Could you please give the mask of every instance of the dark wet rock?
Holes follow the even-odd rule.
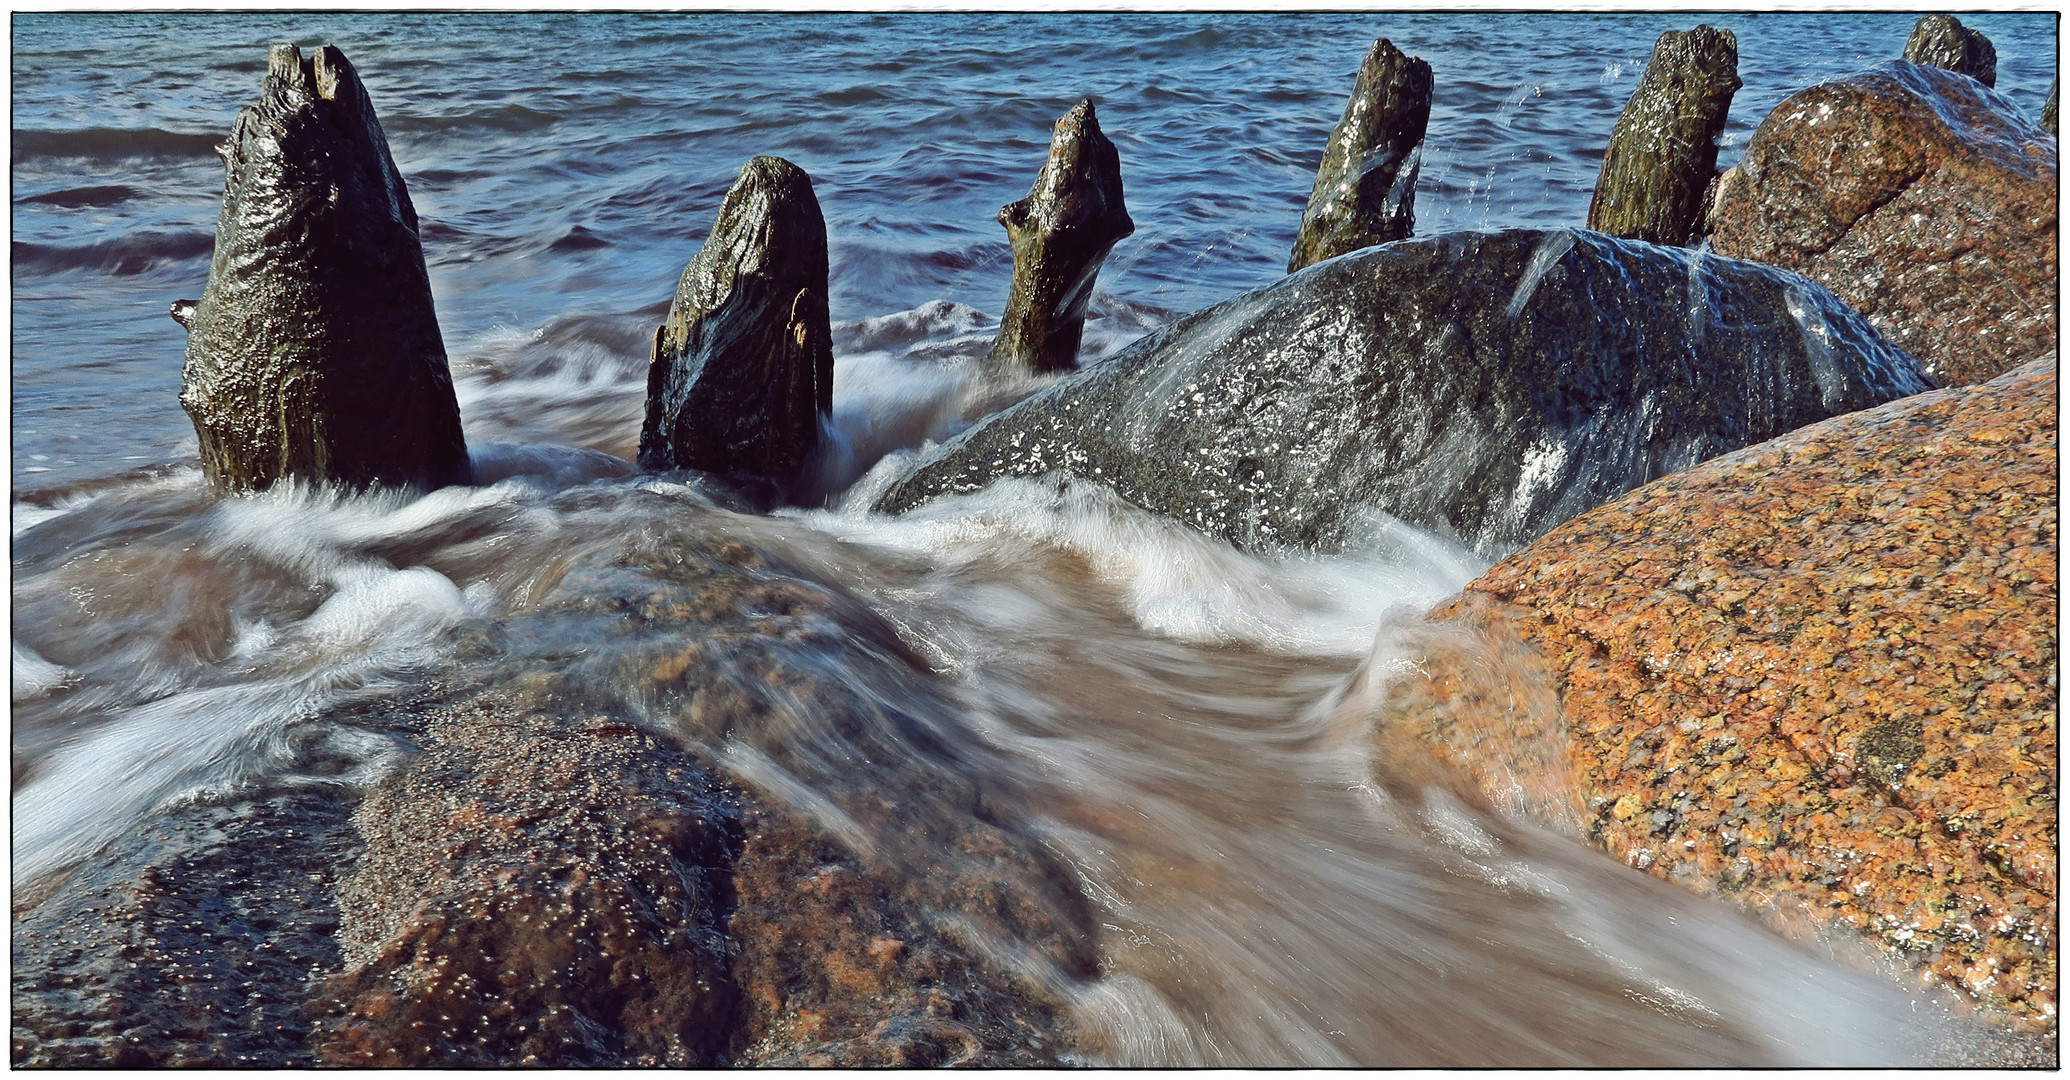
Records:
[[[1387,39],[1376,40],[1363,61],[1343,116],[1329,138],[1288,266],[1289,273],[1340,254],[1409,237],[1413,224],[1414,191],[1430,109],[1432,73],[1428,62],[1405,55]]]
[[[1107,484],[1129,500],[1247,548],[1330,548],[1347,542],[1372,510],[1456,535],[1485,553],[1499,553],[1643,482],[1808,423],[1928,388],[1916,363],[1813,282],[1765,267],[1585,232],[1512,230],[1408,240],[1337,259],[1176,322],[1088,371],[984,422],[926,455],[876,505],[897,513],[944,494],[972,491],[999,477],[1061,472]]]
[[[279,481],[433,488],[469,480],[468,458],[418,235],[418,220],[365,89],[344,54],[327,45],[305,61],[291,44],[274,46],[259,102],[241,111],[224,150],[226,181],[209,280],[201,300],[176,302],[172,315],[189,330],[181,400],[198,430],[202,467],[215,484],[228,491],[262,490]]]
[[[2058,100],[2059,80],[2052,80],[2050,91],[2040,115],[2038,123],[2041,128],[2055,136],[2058,132]]]
[[[1941,68],[1969,76],[1987,87],[1995,87],[1996,65],[1996,50],[1984,33],[1964,26],[1954,16],[1937,14],[1922,17],[1910,33],[1902,58],[1913,63]]]
[[[337,867],[350,864],[358,842],[348,823],[353,798],[339,791],[306,788],[249,799],[196,803],[167,811],[30,898],[16,893],[12,940],[12,1061],[15,1066],[76,1068],[215,1067],[291,1068],[312,1066],[306,1005],[317,974],[336,968],[338,908],[333,895]]]
[[[1949,386],[1983,381],[2055,347],[2057,262],[2056,142],[2006,98],[1968,77],[1903,61],[1889,61],[1850,76],[1821,83],[1787,98],[1758,126],[1740,163],[1721,180],[1712,214],[1711,246],[1719,253],[1796,270],[1824,284]]]
[[[1800,940],[1841,928],[1862,935],[1890,963],[1982,1005],[1988,1018],[2034,1033],[2053,1033],[2057,990],[2057,362],[2049,356],[1982,385],[1930,392],[1819,423],[1670,476],[1568,522],[1494,567],[1433,613],[1456,633],[1539,654],[1525,663],[1445,663],[1395,711],[1413,736],[1387,735],[1383,748],[1420,740],[1470,773],[1490,797],[1571,826],[1627,864],[1743,907]],[[1555,705],[1526,686],[1535,674],[1558,692]]]
[[[832,413],[832,351],[828,309],[828,253],[825,223],[807,173],[781,158],[762,156],[747,161],[722,204],[710,235],[679,281],[666,321],[656,332],[649,370],[646,414],[641,433],[639,463],[648,469],[696,469],[746,482],[749,487],[782,495],[818,442],[820,417]]]
[[[1114,244],[1135,231],[1124,204],[1118,152],[1102,132],[1090,99],[1081,101],[1056,122],[1047,159],[1027,197],[1002,207],[997,218],[1006,227],[1014,252],[1014,274],[993,355],[994,362],[1042,373],[1075,369],[1086,310],[1100,268]]]
[[[1716,175],[1717,138],[1723,131],[1733,96],[1738,87],[1736,37],[1731,32],[1700,25],[1689,31],[1667,31],[1660,36],[1645,72],[1612,132],[1588,216],[1589,228],[1632,239],[1678,245],[1695,243],[1705,233],[1706,194]]]

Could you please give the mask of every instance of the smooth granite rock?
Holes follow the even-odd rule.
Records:
[[[638,461],[653,470],[697,469],[744,483],[753,493],[782,495],[818,443],[821,417],[831,413],[833,366],[828,306],[828,253],[825,224],[808,174],[781,158],[762,156],[747,161],[723,202],[710,235],[679,281],[666,321],[657,329],[649,366],[648,391]]]
[[[2057,154],[2055,138],[2034,125],[2011,101],[1975,80],[1933,67],[1890,60],[1850,76],[1821,83],[1787,98],[1757,128],[1740,163],[1723,175],[1712,211],[1711,247],[1719,253],[1796,270],[1824,284],[1949,386],[1979,382],[2055,347],[2057,288]]]
[[[2053,1030],[2057,988],[2057,369],[2052,356],[1978,386],[1935,391],[1823,422],[1669,476],[1567,523],[1491,569],[1431,615],[1453,632],[1538,654],[1497,666],[1515,682],[1543,669],[1557,693],[1557,708],[1509,685],[1487,688],[1486,663],[1431,667],[1443,678],[1404,697],[1393,719],[1415,722],[1392,743],[1420,740],[1473,777],[1497,803],[1581,832],[1625,863],[1744,907],[1795,938],[1851,929],[1925,982],[1971,998],[1990,1016],[2032,1032]]]
[[[1689,31],[1667,31],[1660,36],[1645,72],[1611,134],[1589,212],[1587,227],[1621,237],[1675,245],[1694,244],[1705,234],[1706,195],[1717,174],[1718,136],[1723,132],[1733,95],[1742,84],[1737,74],[1737,42],[1732,32],[1701,25]]]
[[[1001,208],[997,218],[1007,230],[1014,253],[1014,272],[1000,330],[991,355],[996,364],[1036,372],[1068,371],[1076,367],[1086,310],[1099,270],[1115,243],[1133,233],[1134,225],[1125,208],[1118,152],[1101,131],[1092,102],[1087,98],[1073,107],[1055,124],[1049,154],[1028,196]]]
[[[417,217],[364,86],[340,50],[326,45],[305,61],[293,45],[274,45],[260,100],[241,111],[223,151],[226,179],[208,285],[199,301],[177,301],[171,313],[189,332],[180,401],[196,425],[203,470],[218,487],[233,492],[263,490],[280,481],[435,488],[470,480],[469,462],[419,239]]]
[[[1929,388],[1916,363],[1813,282],[1766,267],[1586,232],[1513,230],[1408,240],[1335,259],[1171,324],[1095,367],[985,421],[927,454],[877,501],[877,510],[895,513],[940,496],[975,490],[1002,476],[1063,472],[1109,485],[1125,498],[1248,549],[1333,548],[1355,536],[1371,510],[1454,535],[1486,554],[1506,552],[1570,517],[1654,478],[1809,423]]]
[[[1329,137],[1288,266],[1289,274],[1325,259],[1373,245],[1408,238],[1413,228],[1414,191],[1430,109],[1432,73],[1428,62],[1404,54],[1387,39],[1375,41],[1362,63],[1341,120]]]
[[[1941,68],[1970,76],[1988,87],[1995,87],[1996,65],[1995,49],[1987,37],[1977,30],[1963,26],[1959,20],[1949,15],[1927,15],[1920,19],[1909,36],[1902,58],[1909,62]]]

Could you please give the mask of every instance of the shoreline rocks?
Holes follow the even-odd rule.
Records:
[[[1492,640],[1529,642],[1559,693],[1556,713],[1509,689],[1481,693],[1455,672],[1413,695],[1450,695],[1468,717],[1496,708],[1495,720],[1414,732],[1455,767],[1470,771],[1491,800],[1557,826],[1579,822],[1590,840],[1627,864],[1743,907],[1799,940],[1835,931],[1858,933],[1900,964],[2033,1032],[2055,1025],[2056,963],[2056,366],[2049,356],[1980,386],[1934,391],[1826,421],[1672,475],[1573,520],[1492,568],[1431,616]],[[1518,801],[1514,791],[1576,793]]]
[[[1743,85],[1737,74],[1737,42],[1732,32],[1701,25],[1689,31],[1666,31],[1658,39],[1651,60],[1611,134],[1588,216],[1588,228],[1620,237],[1676,246],[1694,244],[1705,234],[1706,195],[1717,174],[1718,136],[1723,132],[1733,94]]]
[[[362,82],[340,50],[327,44],[306,61],[293,45],[275,45],[258,103],[241,110],[223,152],[226,180],[209,279],[201,300],[175,302],[171,313],[189,332],[180,399],[198,433],[203,470],[218,488],[231,492],[260,491],[278,482],[395,485],[429,489],[469,481],[470,468],[448,366],[436,319],[413,207]]]
[[[1075,370],[1086,310],[1099,270],[1115,243],[1133,233],[1135,227],[1125,207],[1117,149],[1102,133],[1091,99],[1082,100],[1055,123],[1048,157],[1027,197],[1002,207],[997,218],[1006,228],[1014,253],[1014,273],[991,358],[995,363],[1026,371],[1044,373]]]
[[[1510,230],[1407,240],[1338,258],[1170,324],[1101,364],[985,421],[919,459],[875,504],[894,514],[936,497],[973,491],[1002,476],[1039,476],[1056,470],[1108,485],[1130,501],[1250,550],[1334,548],[1352,540],[1373,510],[1453,535],[1487,555],[1512,549],[1566,519],[1656,477],[1821,419],[1929,388],[1917,364],[1811,281],[1766,267],[1586,232]]]
[[[1373,245],[1407,238],[1412,233],[1415,187],[1420,165],[1420,147],[1428,126],[1433,76],[1428,62],[1406,55],[1385,38],[1376,40],[1363,61],[1341,119],[1329,137],[1286,271],[1290,274],[1328,258]]]
[[[828,250],[824,219],[807,173],[784,159],[760,155],[746,163],[724,199],[709,238],[681,275],[666,321],[656,331],[649,363],[647,399],[637,462],[646,470],[698,469],[741,482],[767,502],[783,495],[818,444],[821,418],[831,414],[833,366],[828,300]]]
[[[1740,163],[1722,176],[1712,212],[1711,246],[1720,254],[1793,269],[1827,286],[1947,385],[1980,382],[2056,346],[2057,213],[2057,143],[2003,96],[1967,76],[1902,61],[1888,61],[1853,75],[1812,86],[1783,101],[1757,128]]]

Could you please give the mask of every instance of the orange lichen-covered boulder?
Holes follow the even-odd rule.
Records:
[[[1711,248],[1720,254],[1796,270],[1820,282],[1869,319],[1880,333],[1918,358],[1944,386],[1981,382],[2056,346],[2057,215],[2057,140],[1986,84],[1937,67],[1891,60],[1853,75],[1812,86],[1783,101],[1757,128],[1740,163],[1722,176],[1709,219]]]
[[[1759,911],[1787,933],[1852,926],[1938,980],[2030,1028],[2053,1025],[2056,993],[2057,577],[2056,360],[2049,356],[1979,386],[1930,392],[1813,425],[1669,476],[1573,519],[1497,565],[1433,614],[1485,633],[1491,624],[1533,643],[1549,663],[1570,762],[1526,755],[1510,767],[1477,769],[1516,790],[1553,770],[1570,771],[1589,838],[1629,864]],[[1477,737],[1440,746],[1455,758],[1508,754],[1501,741]],[[1524,731],[1519,745],[1549,745]]]

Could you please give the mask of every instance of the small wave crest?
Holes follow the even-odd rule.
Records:
[[[135,276],[169,263],[182,263],[209,256],[214,250],[214,234],[194,231],[144,230],[120,238],[82,246],[65,246],[16,241],[11,246],[13,260],[17,269],[57,272],[82,269],[103,271],[120,276]]]
[[[945,597],[969,589],[967,617],[987,625],[1002,617],[1016,620],[1048,603],[1037,595],[1010,600],[984,567],[1076,561],[1081,569],[1057,566],[1060,578],[1087,577],[1114,591],[1140,628],[1178,640],[1206,644],[1241,644],[1287,654],[1357,656],[1369,651],[1382,616],[1395,607],[1421,610],[1459,588],[1485,565],[1458,546],[1390,519],[1374,518],[1361,541],[1334,558],[1289,555],[1263,559],[1130,504],[1101,484],[1061,478],[1004,478],[975,493],[940,499],[895,518],[869,513],[863,499],[851,498],[843,509],[806,515],[817,526],[855,542],[927,554],[939,562],[942,580],[929,590]]]
[[[12,130],[13,159],[18,162],[34,158],[81,158],[106,161],[116,161],[141,158],[216,158],[216,146],[222,142],[221,134],[194,134],[150,128],[142,129],[89,128],[69,130]]]

